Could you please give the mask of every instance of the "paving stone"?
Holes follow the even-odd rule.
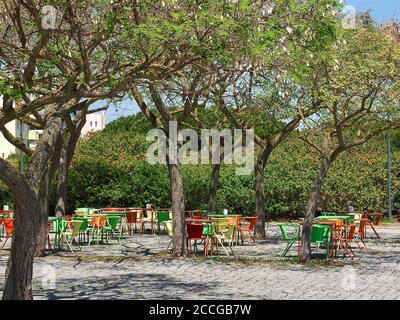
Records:
[[[350,299],[399,299],[400,291],[400,225],[383,226],[378,230],[383,239],[378,240],[370,238],[366,240],[367,250],[355,249],[356,259],[351,259],[340,254],[334,265],[308,265],[296,264],[282,259],[280,255],[285,245],[280,236],[278,225],[274,223],[267,228],[268,240],[258,241],[253,247],[247,244],[234,247],[236,260],[226,259],[220,249],[221,259],[171,259],[162,254],[168,246],[170,239],[165,235],[134,235],[127,237],[119,242],[112,241],[108,244],[82,246],[82,251],[72,254],[66,251],[35,259],[33,287],[35,299],[316,299],[327,300]],[[4,275],[8,252],[4,249],[0,254],[0,295],[4,285]],[[288,257],[295,257],[297,253],[297,246],[293,245]]]

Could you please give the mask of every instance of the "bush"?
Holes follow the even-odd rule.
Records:
[[[123,126],[113,123],[113,130],[105,130],[99,133],[95,133],[80,141],[70,172],[68,210],[84,206],[98,207],[119,206],[136,206],[143,207],[149,202],[158,207],[169,207],[171,203],[168,169],[166,165],[151,166],[146,162],[145,155],[148,144],[145,139],[143,126],[137,125],[139,132],[135,131],[126,119],[122,117]],[[350,205],[358,209],[387,210],[387,165],[386,144],[382,138],[341,155],[330,169],[323,188],[318,210],[325,211],[345,209]],[[273,218],[296,217],[303,215],[306,207],[309,194],[320,165],[319,155],[297,139],[292,137],[274,151],[267,165],[265,178],[266,205],[268,214]],[[222,166],[217,197],[217,207],[221,210],[225,208],[239,213],[254,214],[255,203],[254,176],[236,176],[233,166]],[[212,165],[184,165],[182,169],[186,210],[207,208],[209,181],[212,169]],[[398,194],[399,184],[399,168],[400,152],[396,149],[393,153],[393,188],[395,196],[395,207],[400,206],[400,199]],[[126,128],[120,130],[114,128]]]
[[[13,204],[13,197],[10,191],[6,185],[1,182],[0,183],[0,210],[2,210],[4,205],[8,205],[11,207]]]

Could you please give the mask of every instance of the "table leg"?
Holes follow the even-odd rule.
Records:
[[[300,258],[300,253],[301,243],[300,238],[301,240],[301,226],[299,223],[298,228],[298,258]]]
[[[154,211],[152,211],[151,216],[151,234],[154,235]]]

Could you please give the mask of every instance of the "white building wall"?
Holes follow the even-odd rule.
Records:
[[[86,117],[86,122],[82,130],[82,135],[85,135],[90,132],[100,131],[104,129],[106,124],[105,112],[102,112],[98,113],[88,114]]]
[[[6,139],[0,131],[0,157],[5,158],[12,154],[20,154],[20,151],[14,146],[10,143]],[[15,137],[21,138],[20,126],[20,122],[16,120],[13,120],[5,125],[6,129]],[[29,126],[24,124],[22,124],[22,138],[25,143],[27,143],[28,134],[29,130]],[[2,102],[2,97],[0,97],[0,105],[2,105],[3,101]]]

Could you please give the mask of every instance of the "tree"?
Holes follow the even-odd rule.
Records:
[[[299,131],[300,138],[317,151],[321,157],[321,164],[309,198],[301,238],[301,251],[300,260],[305,261],[311,259],[310,242],[313,220],[325,178],[332,164],[343,152],[361,145],[389,128],[399,127],[400,123],[400,116],[398,112],[399,92],[399,78],[398,74],[400,58],[399,42],[380,28],[368,23],[360,26],[357,30],[343,31],[342,35],[330,49],[328,54],[331,58],[319,74],[319,84],[315,94],[321,102],[323,108],[307,121],[303,122],[306,129]]]
[[[40,248],[47,231],[48,192],[49,188],[49,166],[60,158],[54,156],[56,147],[60,146],[60,134],[63,128],[63,120],[69,113],[83,109],[94,100],[118,98],[134,80],[169,76],[182,67],[173,60],[164,60],[163,50],[175,39],[169,32],[175,27],[172,22],[168,28],[159,27],[157,20],[163,20],[162,4],[157,1],[111,3],[107,1],[52,1],[62,18],[56,19],[54,24],[47,21],[46,1],[4,1],[0,3],[1,24],[0,57],[0,93],[3,97],[3,103],[0,109],[0,128],[10,121],[18,119],[32,126],[44,129],[43,135],[31,157],[24,175],[20,175],[11,164],[0,158],[0,179],[10,188],[15,200],[15,231],[6,275],[7,279],[3,299],[33,299],[31,286],[33,257],[36,247]],[[174,57],[187,55],[181,50]],[[143,48],[155,49],[144,53]],[[165,43],[159,47],[161,38]]]
[[[336,3],[319,1],[308,5],[292,4],[291,9],[297,13],[288,19],[278,20],[276,28],[278,43],[270,43],[261,57],[246,60],[247,64],[243,65],[240,72],[231,77],[214,91],[214,101],[235,127],[240,129],[249,128],[255,128],[255,143],[259,146],[258,154],[254,168],[255,174],[255,186],[256,202],[255,213],[258,217],[255,232],[257,238],[265,238],[265,223],[266,219],[264,173],[267,162],[274,149],[288,137],[298,126],[303,119],[310,116],[319,109],[320,102],[310,94],[310,87],[304,86],[302,82],[306,80],[316,86],[315,72],[319,67],[320,60],[313,58],[319,55],[325,55],[324,49],[335,40],[337,23],[334,14],[334,10],[339,8]]]
[[[57,144],[59,148],[55,153],[55,157],[59,156],[59,164],[57,169],[58,173],[57,194],[55,212],[55,216],[60,216],[65,215],[68,191],[67,187],[68,183],[68,173],[71,162],[74,155],[77,143],[83,128],[86,122],[86,115],[104,110],[108,108],[109,104],[106,104],[105,106],[90,110],[88,105],[78,113],[74,119],[70,115],[66,115],[64,121],[66,124],[65,133],[60,135],[60,140]],[[54,171],[51,170],[52,173],[49,180],[54,176]]]

